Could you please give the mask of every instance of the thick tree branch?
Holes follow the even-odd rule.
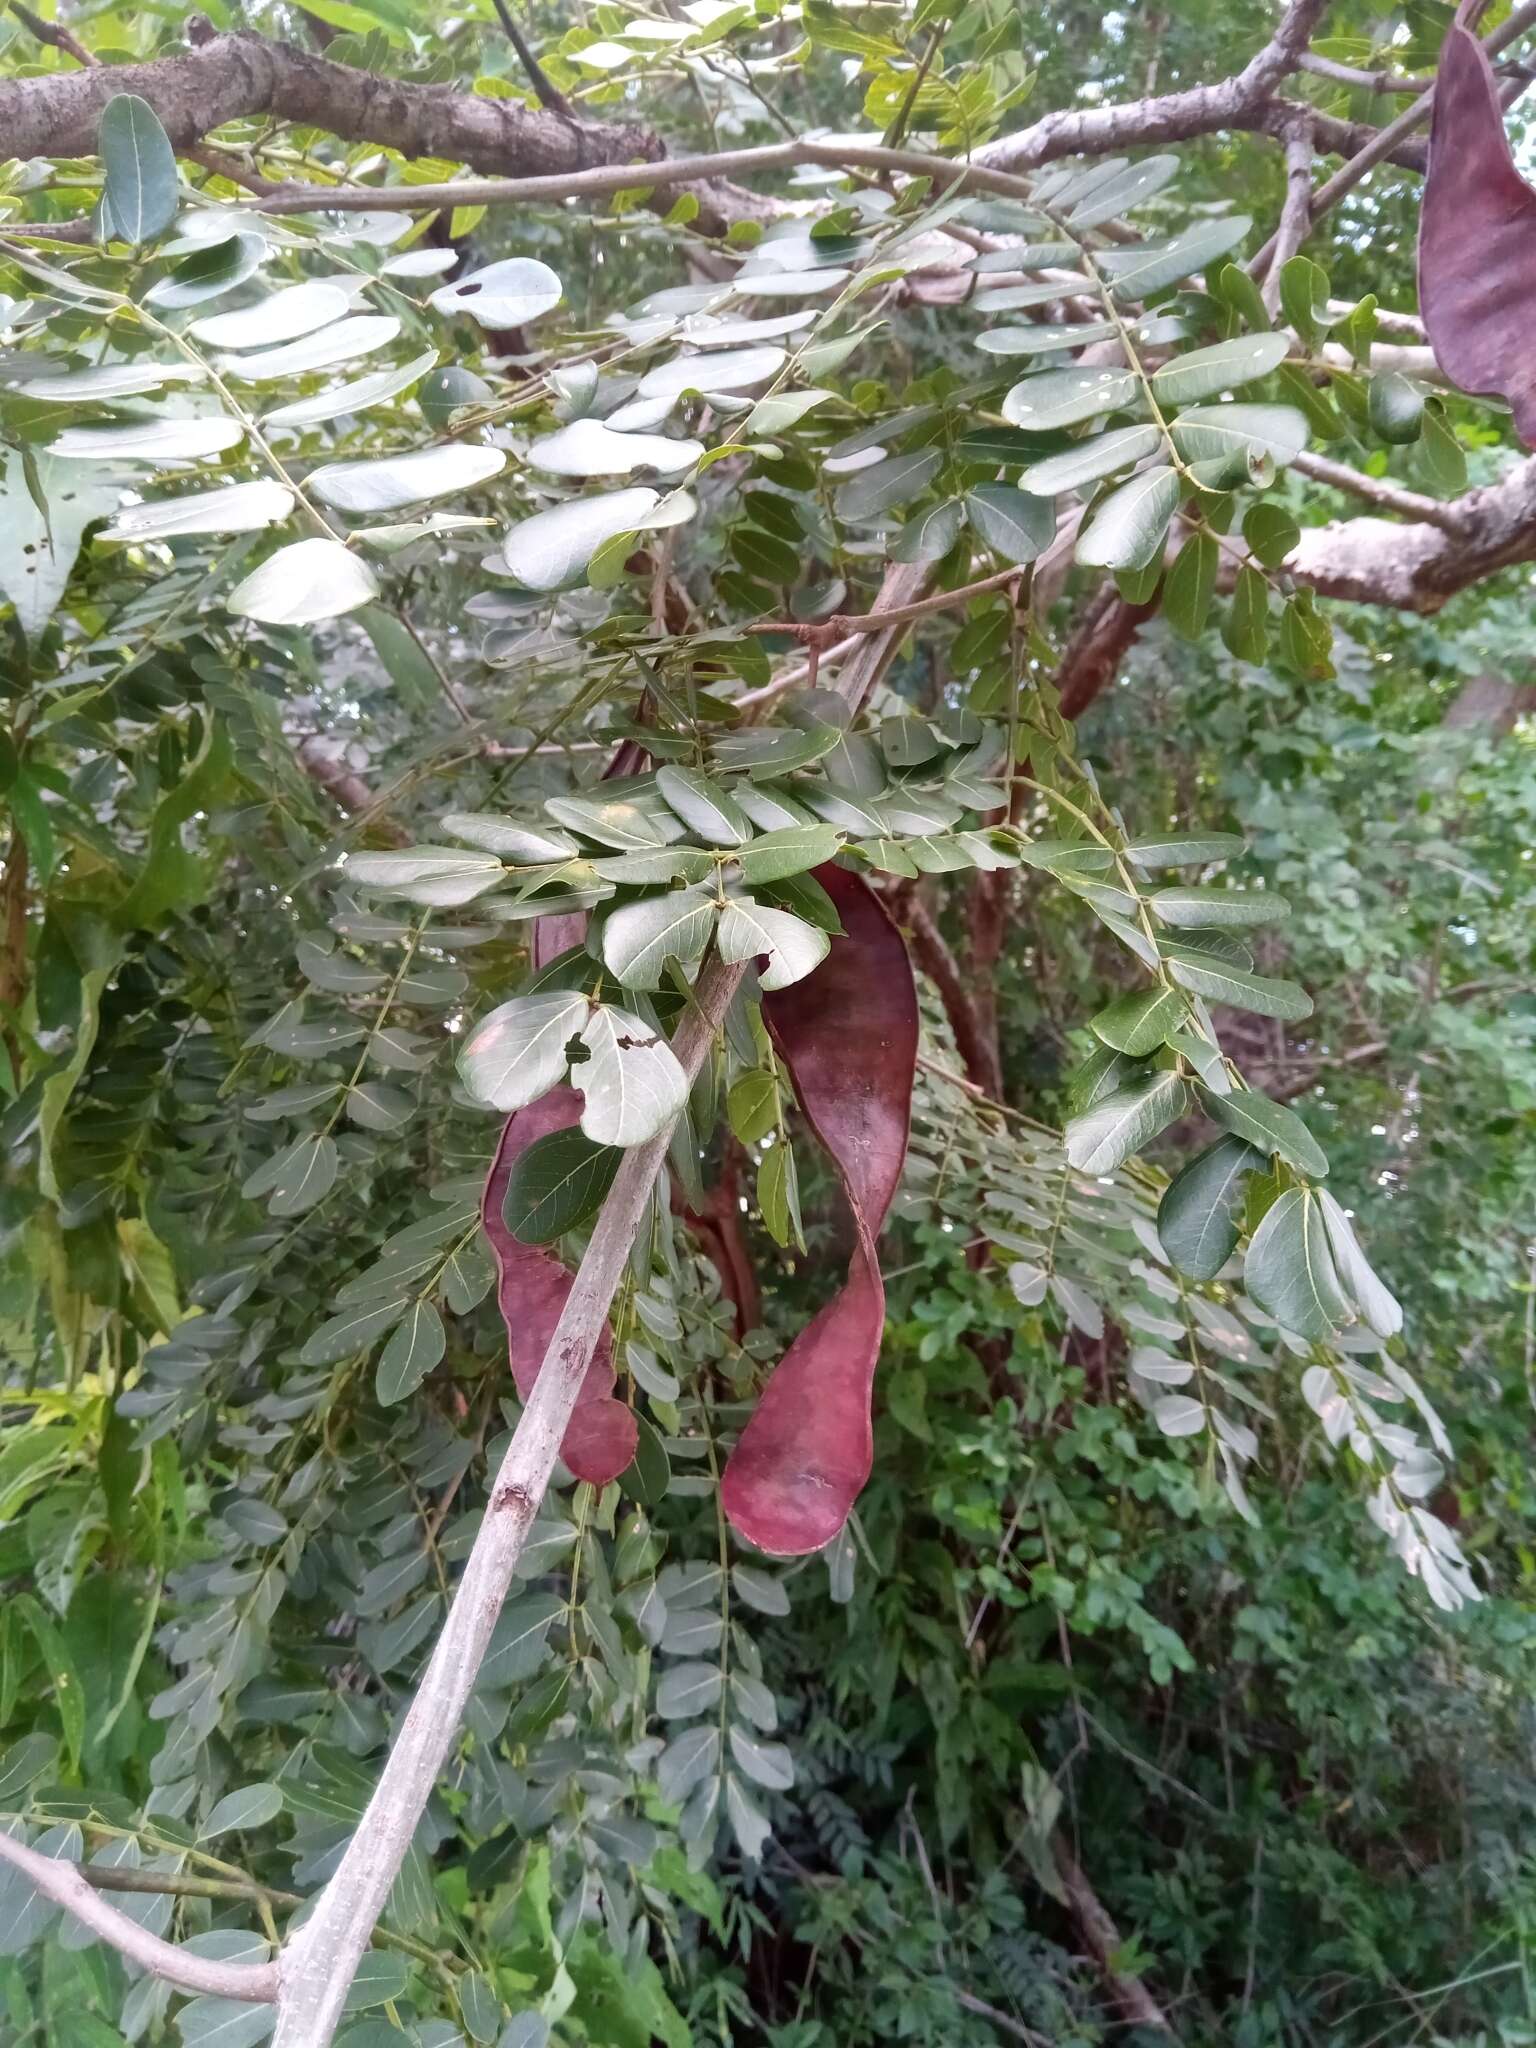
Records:
[[[1264,305],[1273,318],[1279,310],[1281,275],[1286,263],[1297,254],[1311,229],[1311,178],[1314,147],[1314,124],[1309,114],[1297,114],[1285,130],[1286,191],[1280,223],[1270,244],[1262,293]]]
[[[95,1890],[75,1863],[40,1853],[0,1830],[0,1859],[22,1872],[42,1895],[65,1909],[84,1926],[144,1970],[186,1991],[252,2002],[272,2003],[278,1995],[277,1963],[239,1964],[193,1955],[151,1933]]]
[[[1273,37],[1239,73],[1220,82],[1122,105],[1048,114],[1028,129],[990,143],[977,153],[978,161],[1019,171],[1077,153],[1100,154],[1129,146],[1176,141],[1229,128],[1262,126],[1265,109],[1281,80],[1295,72],[1312,34],[1327,9],[1328,0],[1290,0]]]
[[[1461,533],[1467,520],[1460,501],[1444,502],[1368,474],[1319,454],[1302,453],[1291,465],[1298,473],[1385,510],[1392,511],[1409,520],[1430,523],[1452,533]]]

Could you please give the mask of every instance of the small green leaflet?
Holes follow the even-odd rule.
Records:
[[[1152,388],[1160,405],[1182,406],[1267,375],[1286,357],[1290,338],[1273,331],[1236,337],[1177,357],[1153,374]]]
[[[1080,1170],[1097,1176],[1112,1172],[1180,1116],[1187,1106],[1187,1090],[1181,1077],[1173,1070],[1160,1070],[1125,1088],[1116,1091],[1068,1123],[1063,1136],[1069,1162]]]
[[[1203,528],[1191,534],[1181,547],[1164,582],[1163,611],[1171,627],[1185,639],[1197,640],[1204,629],[1214,600],[1219,559],[1217,542],[1209,530]]]
[[[1167,888],[1154,892],[1148,901],[1163,923],[1189,929],[1267,924],[1283,920],[1290,913],[1287,900],[1273,893],[1193,885]]]
[[[1164,837],[1148,836],[1129,843],[1125,849],[1128,858],[1140,865],[1151,868],[1202,865],[1235,857],[1244,851],[1245,841],[1237,835],[1214,833],[1192,833]]]
[[[172,223],[179,203],[175,156],[167,135],[152,107],[136,94],[118,94],[109,99],[103,110],[98,131],[98,150],[105,172],[100,215],[103,239],[119,239],[137,247],[159,238]]]
[[[1023,565],[1035,561],[1055,536],[1055,516],[1051,501],[1008,484],[980,484],[967,493],[964,502],[967,522],[984,544],[1005,561]]]
[[[387,1342],[378,1360],[375,1385],[380,1405],[390,1406],[411,1394],[442,1359],[446,1346],[446,1335],[441,1315],[429,1299],[419,1298],[413,1302]]]
[[[1042,433],[1073,425],[1132,404],[1140,390],[1135,375],[1129,371],[1094,366],[1043,372],[1013,387],[1004,397],[1001,408],[1005,420],[1030,432]]]
[[[842,835],[829,823],[786,827],[760,835],[738,852],[737,863],[744,880],[750,884],[773,882],[807,872],[833,858],[842,843]]]
[[[666,765],[657,772],[657,787],[668,805],[699,839],[710,845],[731,848],[743,846],[752,836],[752,826],[733,799],[719,783],[697,771]]]
[[[1135,571],[1153,564],[1162,549],[1168,526],[1180,500],[1180,479],[1170,466],[1153,466],[1118,486],[1098,507],[1076,545],[1076,559],[1083,565]]]
[[[1093,436],[1070,450],[1026,467],[1019,482],[1026,491],[1048,497],[1081,489],[1158,451],[1162,438],[1155,425],[1125,427]]]
[[[1299,1115],[1252,1089],[1239,1089],[1227,1095],[1217,1095],[1202,1085],[1198,1090],[1205,1113],[1224,1128],[1244,1138],[1266,1154],[1274,1153],[1299,1172],[1323,1178],[1328,1172],[1327,1158]]]
[[[1349,1317],[1349,1307],[1339,1282],[1318,1197],[1310,1188],[1291,1188],[1280,1195],[1266,1213],[1253,1236],[1244,1265],[1244,1284],[1255,1303],[1295,1336],[1315,1341],[1328,1340]]]
[[[1209,1000],[1286,1021],[1298,1021],[1310,1015],[1313,1007],[1310,997],[1296,984],[1250,973],[1192,949],[1168,948],[1164,956],[1173,978],[1183,987]]]
[[[1133,1057],[1143,1057],[1157,1050],[1171,1030],[1179,1028],[1187,1019],[1188,1007],[1174,991],[1161,988],[1123,996],[1092,1019],[1091,1028],[1104,1044]]]
[[[700,890],[684,889],[623,906],[607,914],[601,933],[603,963],[626,987],[649,991],[659,988],[667,959],[675,958],[687,965],[701,957],[713,932],[717,906],[715,896]]]
[[[556,991],[515,998],[495,1008],[473,1031],[459,1054],[458,1067],[466,1088],[475,1100],[500,1111],[514,1111],[536,1100],[564,1079],[568,1064],[567,1045],[586,1027],[588,1012],[587,998],[578,993]]]
[[[576,1227],[601,1207],[623,1155],[619,1149],[594,1143],[578,1129],[554,1132],[533,1142],[514,1162],[503,1204],[503,1219],[513,1236],[524,1244],[545,1244]]]
[[[831,943],[828,935],[789,912],[761,905],[749,897],[732,897],[721,915],[718,936],[720,957],[729,964],[766,956],[770,964],[761,972],[761,988],[771,992],[803,979],[826,957]]]
[[[1170,1183],[1159,1206],[1157,1224],[1159,1238],[1172,1263],[1192,1279],[1213,1281],[1235,1249],[1240,1235],[1244,1180],[1250,1172],[1266,1170],[1267,1159],[1239,1137],[1226,1135],[1186,1164]]]

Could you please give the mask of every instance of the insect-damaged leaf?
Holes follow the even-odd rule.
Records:
[[[740,1533],[767,1553],[796,1556],[820,1548],[841,1530],[872,1463],[871,1393],[884,1319],[884,1293],[875,1244],[898,1185],[906,1148],[919,1019],[912,970],[900,935],[866,883],[830,864],[815,876],[834,901],[845,930],[824,961],[791,991],[764,997],[764,1018],[809,1122],[834,1162],[852,1211],[856,1237],[846,1285],[817,1314],[777,1366],[726,1467],[721,1497],[727,1516]]]
[[[1522,441],[1536,447],[1536,355],[1531,348],[1531,324],[1536,312],[1536,194],[1519,175],[1505,131],[1496,80],[1483,46],[1467,25],[1471,0],[1465,0],[1445,38],[1436,79],[1428,167],[1421,211],[1418,257],[1420,305],[1434,354],[1446,375],[1467,392],[1506,398]]]

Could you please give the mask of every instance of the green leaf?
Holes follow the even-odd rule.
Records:
[[[288,545],[269,557],[230,591],[224,601],[228,611],[269,625],[300,626],[336,617],[357,609],[378,595],[379,585],[369,566],[342,544],[332,539],[314,538]]]
[[[776,1243],[784,1247],[800,1239],[798,1180],[791,1146],[782,1139],[761,1157],[757,1172],[756,1195],[764,1224]]]
[[[1244,1181],[1249,1173],[1267,1169],[1267,1159],[1239,1137],[1228,1135],[1218,1140],[1183,1167],[1167,1187],[1158,1210],[1157,1229],[1162,1246],[1176,1267],[1195,1280],[1213,1281],[1237,1246],[1241,1229]]]
[[[1161,406],[1182,406],[1255,380],[1273,371],[1286,356],[1290,344],[1287,336],[1272,331],[1236,337],[1179,356],[1153,374],[1152,385],[1155,396]]]
[[[502,879],[505,872],[499,858],[457,849],[425,846],[392,853],[360,852],[345,857],[345,877],[361,888],[394,894],[431,907],[454,907],[468,902]]]
[[[1165,924],[1188,929],[1258,925],[1279,922],[1289,915],[1289,901],[1272,892],[1234,889],[1221,886],[1190,885],[1156,890],[1147,901]]]
[[[300,1362],[306,1365],[327,1364],[369,1348],[378,1337],[400,1319],[406,1308],[404,1298],[395,1300],[350,1306],[320,1326],[305,1343],[299,1354]]]
[[[795,1774],[791,1753],[784,1744],[762,1741],[755,1733],[733,1722],[727,1732],[732,1757],[744,1774],[754,1782],[770,1790],[787,1791],[794,1784]]]
[[[1279,664],[1304,680],[1316,681],[1327,680],[1334,672],[1331,658],[1332,628],[1328,620],[1317,612],[1313,592],[1302,589],[1289,597],[1282,612],[1276,655]]]
[[[179,202],[175,154],[157,115],[147,102],[134,94],[116,94],[105,103],[99,124],[97,149],[103,164],[102,222],[105,239],[119,239],[137,247],[158,239],[173,222]]]
[[[419,383],[437,360],[436,350],[428,350],[401,365],[390,366],[304,399],[288,402],[264,413],[262,425],[296,427],[326,423],[345,414],[356,414],[399,395]],[[437,424],[428,413],[424,385],[418,401],[431,424]]]
[[[1397,1335],[1403,1327],[1402,1307],[1373,1271],[1359,1244],[1348,1215],[1325,1188],[1316,1192],[1337,1274],[1343,1288],[1374,1333],[1385,1340]]]
[[[1298,1114],[1251,1089],[1238,1089],[1227,1095],[1217,1095],[1201,1083],[1198,1090],[1202,1107],[1215,1123],[1243,1138],[1265,1154],[1275,1154],[1299,1172],[1321,1178],[1328,1173],[1328,1159]]]
[[[1313,1341],[1328,1341],[1348,1317],[1348,1306],[1337,1276],[1319,1200],[1310,1188],[1293,1188],[1283,1192],[1268,1209],[1253,1236],[1244,1265],[1244,1285],[1254,1302],[1293,1335]]]
[[[1223,642],[1235,657],[1256,666],[1263,665],[1269,646],[1268,610],[1269,596],[1267,583],[1261,573],[1251,565],[1245,564],[1238,572],[1232,600],[1221,628]]]
[[[1167,948],[1164,955],[1173,978],[1182,986],[1208,1000],[1287,1021],[1299,1021],[1312,1014],[1313,1002],[1303,989],[1290,982],[1256,975],[1193,949]]]
[[[537,513],[513,526],[506,536],[502,551],[509,571],[527,589],[540,592],[553,591],[581,581],[596,552],[619,536],[639,530],[661,502],[658,492],[645,487],[634,487],[596,497],[579,498]]]
[[[1187,1019],[1188,1007],[1177,994],[1164,988],[1123,996],[1090,1020],[1092,1029],[1104,1044],[1133,1057],[1144,1057],[1163,1044],[1169,1031],[1179,1028]]]
[[[431,1301],[421,1297],[412,1302],[387,1342],[379,1358],[375,1382],[376,1397],[382,1406],[394,1405],[414,1391],[442,1359],[446,1346],[446,1334],[442,1317]]]
[[[982,542],[1005,561],[1023,565],[1035,561],[1055,536],[1055,515],[1051,500],[1007,484],[994,483],[978,485],[966,494],[964,503],[967,521]]]
[[[1234,215],[1205,219],[1168,241],[1145,243],[1096,251],[1098,267],[1112,278],[1114,294],[1124,300],[1142,299],[1170,284],[1203,269],[1242,241],[1253,224],[1248,216]]]
[[[1331,324],[1326,313],[1329,290],[1327,274],[1311,259],[1298,255],[1289,259],[1281,269],[1279,280],[1280,303],[1285,316],[1307,346],[1314,346],[1323,338]]]
[[[1190,535],[1181,548],[1164,582],[1163,611],[1173,629],[1186,639],[1197,639],[1205,627],[1214,598],[1219,559],[1218,543],[1208,529],[1202,528]]]
[[[732,1132],[743,1144],[754,1145],[778,1127],[780,1119],[780,1104],[778,1087],[773,1073],[754,1068],[740,1077],[730,1090],[727,1103],[727,1115]]]
[[[1083,565],[1135,571],[1150,566],[1161,554],[1170,521],[1180,502],[1180,485],[1177,473],[1170,467],[1158,465],[1141,472],[1111,492],[1093,512],[1076,545],[1076,559]]]
[[[772,882],[804,873],[832,859],[842,845],[842,835],[831,824],[817,824],[785,827],[761,835],[740,850],[736,861],[744,880],[749,884]]]
[[[915,497],[933,481],[943,464],[943,453],[936,449],[919,449],[896,454],[859,471],[837,487],[833,502],[838,518],[855,522],[871,519]]]
[[[742,847],[752,836],[752,825],[723,786],[699,771],[664,765],[657,771],[657,786],[663,799],[695,836],[709,845],[728,848]]]
[[[233,534],[257,531],[288,518],[295,503],[294,493],[283,485],[263,479],[122,508],[100,536],[103,540],[137,542],[203,534]]]
[[[585,1096],[581,1127],[588,1138],[602,1146],[631,1147],[665,1130],[682,1110],[688,1094],[688,1080],[666,1040],[645,1021],[620,1008],[605,1004],[590,1011],[581,1035],[590,1058],[572,1066],[571,1081]]]
[[[428,301],[435,311],[448,315],[466,313],[483,327],[502,329],[519,327],[559,304],[564,289],[557,274],[542,262],[523,256],[496,261],[432,292]]]
[[[623,1155],[619,1149],[594,1143],[579,1128],[551,1133],[534,1141],[514,1161],[503,1204],[503,1219],[513,1236],[525,1244],[545,1244],[580,1225],[601,1207]]]
[[[1212,488],[1253,478],[1266,482],[1268,467],[1286,467],[1307,444],[1307,424],[1304,415],[1294,407],[1275,404],[1241,404],[1190,407],[1173,422],[1172,435],[1176,448],[1186,464],[1201,465],[1203,483]]]
[[[261,348],[299,339],[346,317],[351,307],[350,295],[334,282],[312,280],[275,292],[240,310],[204,316],[191,322],[190,333],[195,339],[210,346],[232,349]]]
[[[761,972],[761,987],[770,992],[793,984],[811,973],[827,955],[831,944],[827,934],[789,912],[764,906],[747,896],[730,897],[720,918],[718,941],[720,957],[729,964],[767,956],[769,965]]]
[[[1106,319],[1075,324],[1070,327],[1041,325],[1025,326],[1005,326],[987,329],[976,336],[975,345],[981,352],[1016,358],[1053,353],[1110,340],[1120,332],[1116,323]]]
[[[1265,502],[1261,502],[1250,507],[1244,517],[1242,530],[1245,541],[1258,562],[1266,567],[1278,568],[1295,547],[1300,537],[1300,528],[1293,516],[1281,506]]]
[[[224,1794],[198,1828],[198,1839],[205,1841],[227,1832],[259,1828],[271,1821],[284,1809],[284,1797],[280,1787],[273,1783],[254,1783]]]
[[[1066,1154],[1073,1167],[1096,1176],[1111,1173],[1179,1117],[1187,1106],[1187,1091],[1183,1080],[1174,1070],[1159,1070],[1113,1093],[1067,1123],[1064,1134]]]
[[[1147,425],[1116,429],[1090,437],[1066,452],[1028,466],[1019,479],[1024,491],[1049,498],[1064,492],[1079,490],[1158,451],[1163,440],[1157,426]]]
[[[340,1157],[335,1141],[327,1135],[310,1133],[298,1138],[249,1178],[242,1190],[250,1198],[269,1193],[269,1211],[273,1216],[290,1217],[306,1213],[329,1193],[339,1173]]]
[[[52,1706],[56,1712],[71,1766],[78,1769],[86,1724],[86,1694],[62,1633],[43,1607],[30,1593],[21,1592],[10,1595],[10,1609],[17,1622],[29,1627],[49,1676]]]
[[[714,895],[693,888],[644,899],[609,912],[602,924],[601,939],[603,962],[625,987],[653,991],[660,987],[667,959],[676,959],[687,966],[701,958],[713,933],[717,907]]]
[[[1029,432],[1046,433],[1128,407],[1137,399],[1140,387],[1133,372],[1106,367],[1085,366],[1044,372],[1015,385],[1003,398],[1001,410],[1006,421]]]
[[[1152,868],[1193,866],[1222,861],[1235,857],[1245,851],[1245,842],[1238,834],[1196,833],[1144,837],[1128,844],[1126,850],[1127,857],[1139,865]]]
[[[467,1091],[477,1101],[501,1111],[513,1111],[536,1100],[564,1080],[568,1065],[567,1047],[583,1030],[588,1020],[588,1000],[578,992],[554,991],[514,998],[496,1008],[478,1024],[461,1049],[457,1065]]]
[[[376,515],[479,486],[504,468],[507,458],[503,450],[466,442],[450,442],[376,459],[326,464],[310,473],[306,488],[325,503],[354,516]]]
[[[662,1674],[656,1690],[656,1710],[663,1719],[682,1719],[713,1712],[719,1704],[723,1688],[722,1674],[717,1666],[697,1661],[688,1661],[669,1666]]]
[[[1381,439],[1392,445],[1403,445],[1419,439],[1424,416],[1426,395],[1423,387],[1403,374],[1393,371],[1372,375],[1367,388],[1367,403],[1370,425]]]

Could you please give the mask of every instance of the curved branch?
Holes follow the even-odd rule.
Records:
[[[187,1991],[258,2003],[274,2003],[279,1992],[277,1963],[243,1964],[196,1956],[155,1935],[100,1895],[74,1863],[40,1853],[0,1830],[0,1862],[8,1863],[27,1877],[38,1893],[64,1908],[92,1932],[145,1971]]]

